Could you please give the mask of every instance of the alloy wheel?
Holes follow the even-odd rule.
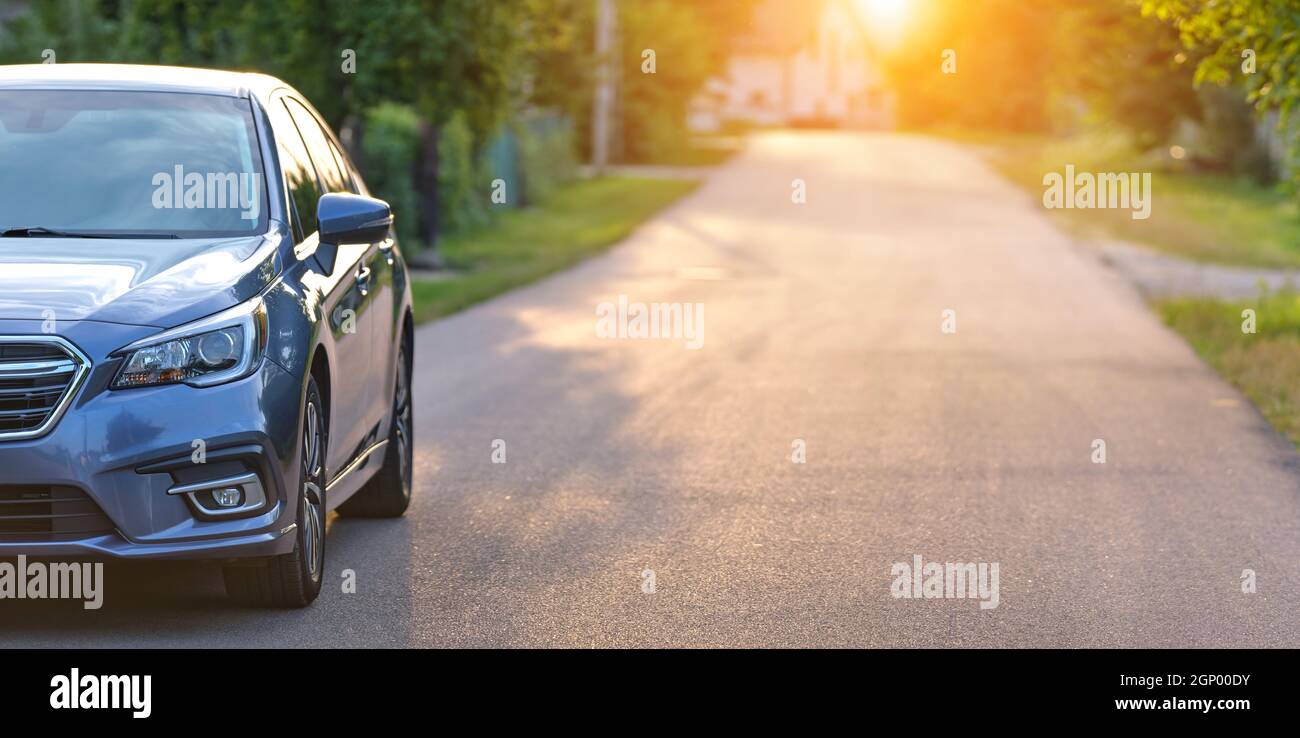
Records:
[[[323,432],[318,405],[311,400],[306,407],[303,441],[303,486],[302,503],[305,507],[303,518],[302,554],[305,559],[309,575],[313,582],[319,581],[323,564],[324,517],[322,488],[323,474],[322,444]]]
[[[413,415],[410,388],[410,381],[406,350],[403,348],[399,357],[395,398],[395,431],[402,487],[404,496],[410,497],[412,485],[413,459],[412,424]]]

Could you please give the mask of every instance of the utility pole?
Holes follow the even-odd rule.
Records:
[[[616,19],[615,0],[596,0],[597,6],[596,29],[596,84],[593,105],[592,138],[592,165],[596,175],[603,175],[609,163],[614,96],[615,66],[619,60],[614,58],[614,39]]]

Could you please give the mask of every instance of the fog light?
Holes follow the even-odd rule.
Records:
[[[231,487],[232,488],[220,488],[212,490],[211,494],[214,501],[217,505],[223,508],[231,508],[236,507],[242,502],[242,493],[240,489]]]
[[[252,513],[260,510],[266,506],[267,496],[260,479],[255,471],[216,479],[176,484],[167,490],[168,495],[185,495],[190,504],[202,515],[213,516],[232,516]]]

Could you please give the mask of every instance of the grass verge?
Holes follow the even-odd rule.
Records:
[[[1164,252],[1199,261],[1250,267],[1300,267],[1300,207],[1294,197],[1246,179],[1214,174],[1177,171],[1179,163],[1163,154],[1139,155],[1122,136],[1095,133],[1066,138],[1029,135],[1005,135],[962,132],[937,134],[976,146],[999,172],[1037,198],[1043,197],[1043,176],[1049,172],[1064,173],[1067,164],[1074,164],[1076,172],[1152,172],[1152,207],[1149,219],[1134,220],[1129,209],[1051,210],[1066,228],[1083,238],[1116,238],[1142,244]]]
[[[443,240],[440,247],[449,266],[460,274],[436,280],[413,279],[412,286],[416,322],[424,322],[455,312],[568,267],[590,255],[600,252],[629,235],[640,223],[698,187],[698,181],[613,177],[577,181],[560,188],[536,207],[505,213],[490,225],[469,234]]]
[[[1229,302],[1200,298],[1184,298],[1167,300],[1157,303],[1157,308],[1168,325],[1183,336],[1197,352],[1223,376],[1240,389],[1255,403],[1273,426],[1300,448],[1300,292],[1280,292],[1248,302]],[[1257,333],[1243,333],[1243,312],[1247,308],[1255,311]]]

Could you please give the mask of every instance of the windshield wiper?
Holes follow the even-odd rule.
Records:
[[[180,237],[174,234],[120,233],[61,231],[38,226],[26,227],[8,228],[0,232],[0,237],[43,237],[76,238],[129,239],[176,239]]]

